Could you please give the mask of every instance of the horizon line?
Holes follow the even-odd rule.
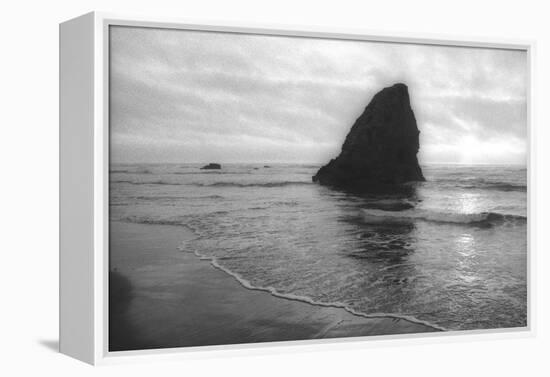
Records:
[[[307,165],[324,165],[328,163],[328,161],[324,162],[319,162],[303,161],[297,162],[275,161],[277,162],[269,161],[234,161],[230,162],[212,161],[205,160],[207,161],[186,161],[188,162],[180,161],[158,161],[154,162],[148,161],[109,161],[109,165],[114,164],[204,164],[215,163],[232,165],[235,164],[248,164],[252,165],[257,164],[259,165],[264,164],[284,164]],[[418,162],[420,166],[429,165],[455,165],[478,166],[523,166],[527,167],[528,163],[471,163],[449,162],[426,162],[422,163]]]

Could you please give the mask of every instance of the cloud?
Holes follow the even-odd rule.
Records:
[[[124,27],[110,27],[110,123],[113,161],[190,162],[217,160],[228,162],[259,161],[264,162],[324,162],[337,154],[350,127],[377,91],[396,82],[404,82],[408,85],[421,134],[421,162],[481,162],[524,163],[526,136],[526,54],[520,51],[368,42]],[[482,156],[462,147],[456,140],[469,140],[469,144],[486,143],[488,152]]]

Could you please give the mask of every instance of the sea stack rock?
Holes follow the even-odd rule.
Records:
[[[366,190],[396,185],[412,181],[425,181],[417,159],[417,153],[419,149],[419,132],[414,114],[411,108],[407,85],[399,83],[389,87],[385,88],[376,94],[352,127],[345,140],[340,155],[321,168],[312,179],[321,184],[355,190]]]
[[[209,164],[202,167],[201,166],[201,170],[214,170],[221,169],[221,165],[217,163],[209,163]]]

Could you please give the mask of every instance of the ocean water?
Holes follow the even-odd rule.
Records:
[[[412,184],[408,193],[359,196],[314,184],[311,179],[319,167],[312,165],[280,165],[228,164],[218,171],[200,170],[199,164],[131,164],[110,166],[110,220],[154,224],[168,224],[184,226],[192,230],[197,237],[182,244],[182,252],[193,252],[239,280],[246,288],[266,290],[275,295],[320,305],[337,306],[359,315],[400,317],[447,330],[483,329],[527,326],[527,196],[525,167],[503,166],[423,165],[426,182]]]

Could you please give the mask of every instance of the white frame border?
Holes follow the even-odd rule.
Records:
[[[300,26],[227,22],[199,22],[182,19],[136,16],[108,13],[93,12],[94,26],[94,173],[94,312],[94,364],[115,364],[119,363],[223,357],[251,354],[307,352],[312,351],[354,349],[372,347],[410,345],[533,337],[536,333],[535,298],[535,234],[534,221],[536,216],[534,203],[536,184],[533,174],[535,167],[533,113],[534,115],[533,86],[535,40],[526,40],[452,36],[433,34],[382,32],[352,29]],[[482,48],[509,49],[526,51],[528,64],[527,118],[528,125],[527,138],[528,206],[527,269],[528,287],[527,328],[460,331],[437,333],[390,335],[234,345],[172,348],[149,350],[108,352],[108,181],[109,160],[108,103],[108,29],[110,25],[117,26],[127,26],[271,35],[353,40]]]

